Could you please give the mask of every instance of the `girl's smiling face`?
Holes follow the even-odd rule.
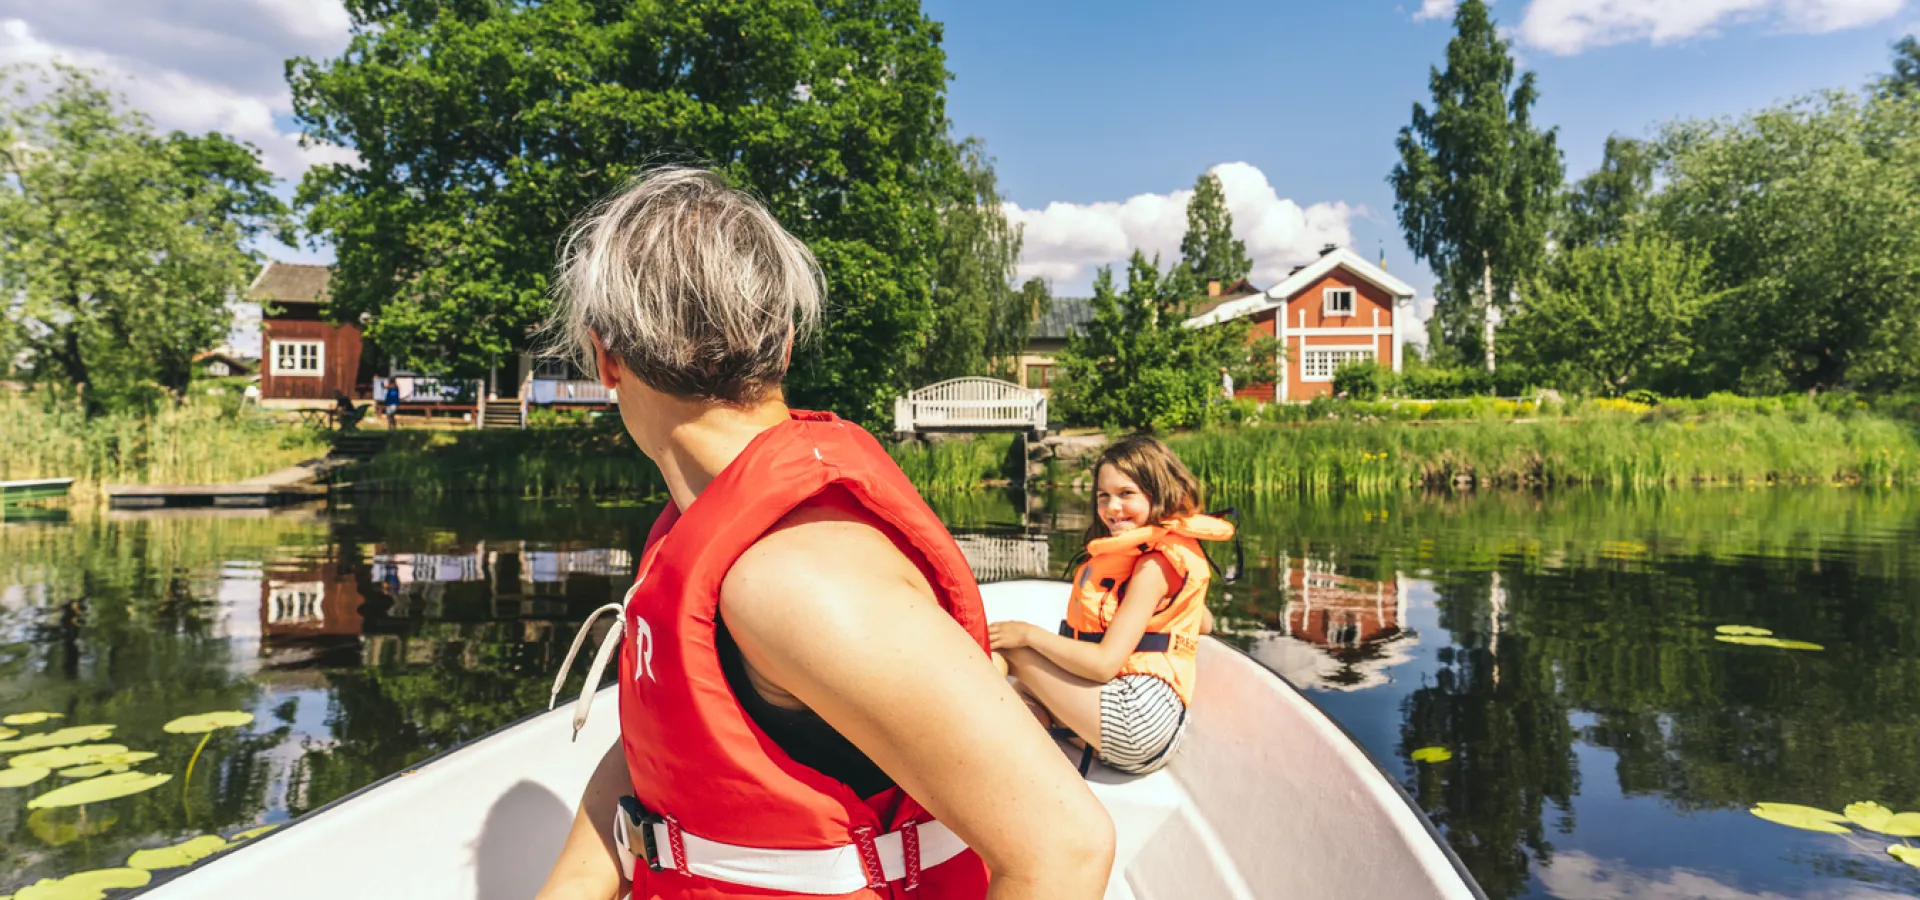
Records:
[[[1100,466],[1096,476],[1095,509],[1112,535],[1147,526],[1154,502],[1137,483],[1112,464]]]

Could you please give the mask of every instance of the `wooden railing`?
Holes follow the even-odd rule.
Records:
[[[1046,431],[1047,398],[1045,394],[995,379],[971,377],[950,380],[918,389],[895,401],[896,432],[1021,430],[1039,432]]]

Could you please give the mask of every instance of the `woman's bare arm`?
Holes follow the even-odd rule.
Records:
[[[1023,623],[995,623],[993,634],[995,650],[1023,646],[1030,647],[1067,672],[1098,684],[1103,684],[1113,679],[1137,647],[1154,612],[1170,591],[1166,575],[1155,554],[1141,557],[1127,583],[1126,594],[1100,642],[1088,642],[1066,637]]]
[[[615,742],[598,764],[585,789],[571,829],[548,880],[538,895],[538,900],[614,900],[624,886],[611,830],[618,798],[632,792],[629,772],[619,743]]]
[[[818,713],[976,851],[994,873],[989,898],[1098,898],[1104,892],[1112,864],[1114,832],[1105,811],[979,647],[940,608],[919,572],[880,531],[836,512],[802,511],[758,542],[737,561],[722,586],[722,613],[749,666]]]

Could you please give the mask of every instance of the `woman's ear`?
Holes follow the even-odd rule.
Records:
[[[618,359],[609,350],[604,340],[595,330],[589,329],[589,336],[593,347],[596,373],[601,384],[611,390],[617,389],[619,385],[621,365]]]

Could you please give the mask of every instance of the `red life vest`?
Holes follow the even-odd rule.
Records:
[[[922,555],[937,600],[987,653],[986,623],[978,588],[965,558],[947,531],[877,441],[859,427],[826,413],[794,412],[791,419],[760,434],[682,514],[671,505],[654,527],[621,623],[626,630],[619,656],[619,695],[622,741],[637,800],[651,813],[669,818],[681,834],[740,847],[797,850],[861,847],[864,863],[877,835],[918,833],[910,825],[932,821],[932,816],[896,786],[864,800],[844,784],[790,758],[754,724],[729,687],[717,655],[715,623],[722,580],[739,557],[784,516],[833,485],[844,487],[864,508],[891,526]],[[987,871],[976,853],[967,851],[916,873],[917,889],[909,894],[905,880],[868,879],[868,887],[832,897],[978,900],[986,894]],[[636,866],[632,895],[636,899],[822,896],[738,885],[671,868],[675,850],[660,846],[666,872]]]

